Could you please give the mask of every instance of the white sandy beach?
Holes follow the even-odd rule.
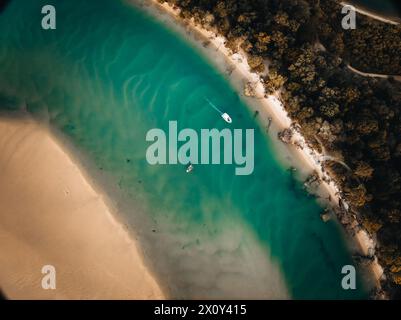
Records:
[[[302,135],[297,132],[293,135],[293,140],[302,145],[303,149],[288,145],[284,145],[275,138],[278,132],[290,126],[292,122],[280,101],[280,94],[271,95],[264,99],[265,91],[259,75],[250,70],[245,54],[241,52],[233,54],[225,45],[225,38],[205,29],[191,21],[183,24],[178,10],[166,3],[161,4],[154,0],[129,0],[134,4],[148,7],[150,14],[162,15],[158,19],[165,20],[170,25],[175,24],[175,29],[197,44],[199,49],[209,56],[216,66],[224,73],[229,69],[234,69],[230,76],[230,80],[239,92],[243,92],[244,84],[250,82],[254,84],[256,98],[242,98],[252,107],[260,112],[259,118],[266,128],[271,117],[272,121],[269,134],[273,139],[273,144],[279,149],[278,153],[287,154],[287,158],[292,157],[290,163],[300,171],[305,173],[317,172],[321,178],[326,177],[330,182],[321,181],[318,193],[321,199],[326,199],[330,196],[332,206],[338,206],[340,193],[338,187],[322,169],[321,163],[325,155],[312,150],[306,143]],[[364,230],[359,230],[352,240],[362,254],[367,254],[374,246],[374,242]],[[379,287],[379,280],[382,276],[383,271],[376,258],[369,267],[372,278],[368,280]],[[206,39],[210,42],[206,48],[202,44]]]
[[[0,270],[0,287],[7,298],[16,299],[160,299],[164,297],[160,288],[144,264],[139,247],[120,222],[115,219],[103,196],[93,188],[79,168],[47,129],[30,120],[0,119]],[[56,270],[56,290],[43,290],[41,284],[43,275],[41,271],[44,265],[53,265]]]

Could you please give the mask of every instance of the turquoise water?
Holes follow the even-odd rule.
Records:
[[[294,298],[340,299],[365,298],[366,294],[358,281],[358,289],[345,291],[341,287],[341,266],[352,263],[339,228],[334,222],[323,223],[319,216],[321,209],[276,159],[269,140],[226,79],[188,43],[140,10],[118,1],[52,1],[57,11],[57,30],[41,30],[41,6],[50,2],[14,0],[0,17],[0,105],[8,111],[25,106],[29,113],[63,133],[71,143],[88,157],[100,172],[104,172],[121,195],[138,206],[124,213],[140,237],[157,279],[175,297],[278,297],[275,279],[282,277],[289,295]],[[255,128],[255,170],[251,176],[235,176],[234,165],[196,165],[193,174],[187,175],[183,165],[150,166],[145,159],[146,148],[150,145],[145,140],[146,131],[155,127],[167,129],[169,120],[177,120],[180,128],[231,128],[203,100],[204,95],[233,116],[235,128]]]

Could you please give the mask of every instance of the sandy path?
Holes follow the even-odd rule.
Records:
[[[394,77],[394,80],[401,82],[401,76],[395,75],[391,75],[372,73],[368,73],[360,71],[354,68],[350,65],[347,65],[347,68],[353,72],[365,77],[373,77],[387,79],[390,77]]]
[[[354,6],[356,12],[358,12],[358,13],[372,18],[376,20],[395,25],[399,25],[397,24],[401,23],[393,18],[383,16],[376,13],[367,9],[357,6],[354,5],[354,4],[344,1],[339,3],[344,6],[349,5]]]

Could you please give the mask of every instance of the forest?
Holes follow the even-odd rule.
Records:
[[[377,240],[376,253],[387,277],[381,285],[391,298],[401,298],[401,83],[394,77],[401,74],[401,25],[388,24],[357,13],[357,29],[344,31],[341,26],[342,16],[339,1],[325,0],[158,0],[180,8],[182,19],[193,19],[197,23],[224,36],[227,40],[226,45],[234,53],[240,51],[246,53],[250,67],[261,76],[268,94],[279,92],[286,109],[294,123],[299,127],[309,145],[319,151],[323,151],[340,161],[326,161],[323,166],[341,188],[342,197],[350,204],[349,214],[355,215],[360,223]],[[362,76],[350,70],[349,66],[362,72],[389,75],[388,79]],[[267,60],[269,65],[267,74],[264,73]]]

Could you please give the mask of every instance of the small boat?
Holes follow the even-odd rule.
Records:
[[[232,123],[232,119],[231,118],[228,114],[224,112],[224,113],[208,99],[206,98],[204,98],[212,108],[214,108],[219,114],[220,112],[221,117],[228,123]]]
[[[190,165],[186,168],[186,173],[188,173],[192,172],[194,168],[192,164],[188,164]]]
[[[226,113],[222,113],[221,116],[227,123],[232,123],[232,120],[230,116]]]

